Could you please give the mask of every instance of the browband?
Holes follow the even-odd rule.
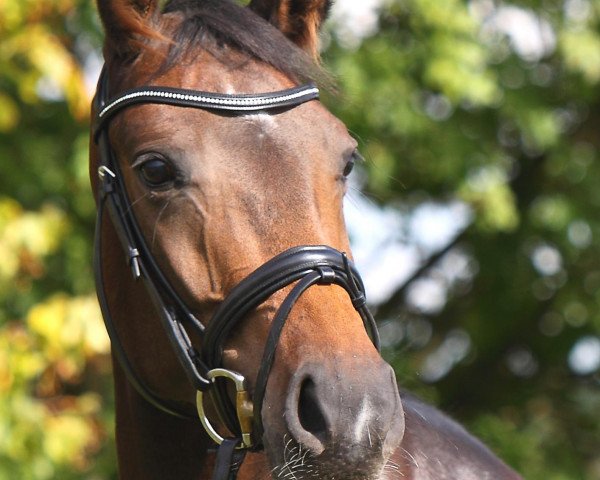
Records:
[[[319,97],[319,89],[313,84],[305,85],[271,93],[247,94],[225,94],[167,87],[145,86],[127,90],[118,96],[106,102],[104,107],[97,113],[94,129],[94,137],[105,126],[107,121],[116,113],[126,107],[136,104],[149,103],[162,104],[225,111],[242,112],[274,109],[294,106]]]

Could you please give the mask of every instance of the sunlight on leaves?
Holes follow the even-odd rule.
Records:
[[[17,126],[20,119],[20,114],[19,109],[16,103],[8,96],[0,92],[0,132],[8,132],[13,129]]]
[[[44,22],[67,14],[74,9],[74,2],[68,0],[47,2],[18,2],[13,0],[0,3],[0,30],[3,26],[7,33],[0,44],[0,67],[11,82],[18,89],[20,98],[26,103],[33,103],[45,98],[66,99],[74,117],[80,120],[87,118],[89,110],[89,95],[86,90],[81,66],[63,40],[50,25]],[[0,128],[2,125],[2,116],[0,116]]]
[[[99,310],[95,296],[91,295],[86,297],[71,298],[63,294],[57,294],[45,302],[35,305],[27,315],[27,325],[29,330],[39,336],[43,353],[49,361],[62,362],[70,358],[80,365],[86,356],[109,353],[110,345]]]
[[[0,252],[4,260],[0,264],[0,294],[3,289],[14,288],[13,280],[21,273],[35,278],[41,276],[44,270],[42,258],[54,252],[68,231],[68,221],[63,211],[49,204],[43,206],[40,211],[24,211],[18,203],[11,199],[0,197]]]
[[[476,224],[485,230],[494,231],[512,231],[519,225],[519,214],[515,204],[515,197],[507,183],[506,175],[498,168],[485,168],[474,171],[458,191],[459,197],[471,205],[476,212]]]
[[[581,74],[586,81],[590,84],[596,84],[600,79],[600,36],[595,32],[585,29],[576,29],[563,32],[559,42],[562,55],[564,56],[566,66],[573,71]]]

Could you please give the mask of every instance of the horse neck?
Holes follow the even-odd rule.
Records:
[[[214,469],[216,456],[214,445],[202,429],[198,422],[183,420],[157,410],[138,394],[128,381],[117,361],[113,359],[115,391],[117,452],[120,478],[131,480],[203,480],[211,478]],[[265,453],[248,453],[238,474],[237,480],[271,479],[269,466]]]
[[[138,394],[128,381],[117,362],[113,361],[114,370],[117,450],[120,478],[135,480],[205,479],[210,477],[213,456],[207,453],[211,443],[198,424],[187,420],[183,420],[157,410]]]

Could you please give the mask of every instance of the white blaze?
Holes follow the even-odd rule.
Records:
[[[363,435],[363,432],[366,428],[369,439],[369,443],[371,443],[369,428],[368,424],[371,418],[372,412],[371,406],[367,396],[365,396],[362,403],[359,413],[357,417],[356,422],[354,429],[354,438],[355,442],[359,443]]]

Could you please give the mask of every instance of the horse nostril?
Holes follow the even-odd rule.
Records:
[[[310,379],[305,379],[302,383],[299,396],[298,405],[298,416],[300,424],[304,430],[310,433],[323,443],[327,440],[327,424],[319,403],[317,396],[315,383]]]

